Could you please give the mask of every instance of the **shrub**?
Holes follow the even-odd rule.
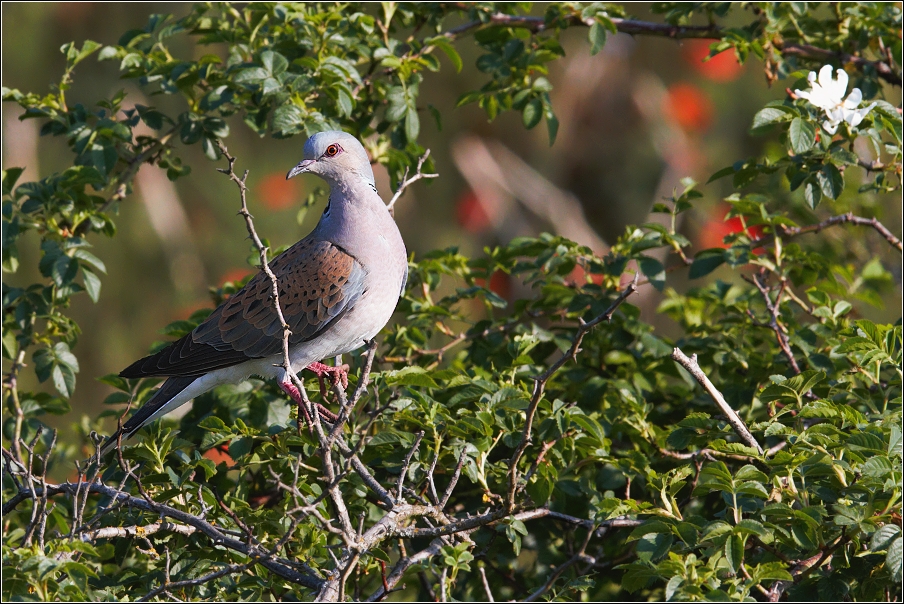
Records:
[[[20,272],[17,241],[31,231],[41,238],[40,277],[28,286],[3,285],[4,431],[3,598],[11,599],[380,599],[399,589],[407,599],[722,599],[888,599],[899,592],[902,572],[901,499],[901,325],[870,321],[855,307],[900,284],[901,241],[881,223],[876,196],[901,194],[901,10],[898,4],[656,4],[666,23],[630,20],[619,5],[559,3],[531,17],[520,4],[383,4],[381,11],[350,5],[198,5],[184,18],[156,16],[113,46],[67,44],[61,82],[45,95],[3,88],[3,100],[20,104],[45,135],[64,136],[73,154],[71,166],[34,182],[19,183],[20,167],[3,172],[3,271]],[[189,174],[179,150],[197,143],[216,161],[231,121],[279,138],[340,127],[370,141],[369,150],[404,189],[406,169],[433,170],[420,145],[419,85],[447,59],[457,71],[465,68],[457,48],[476,43],[486,84],[458,101],[479,104],[491,120],[501,111],[519,111],[527,129],[545,123],[551,144],[558,132],[545,66],[563,54],[558,35],[573,26],[586,29],[592,54],[615,32],[712,40],[711,55],[730,48],[739,61],[761,60],[768,80],[786,79],[791,86],[752,118],[752,133],[776,137],[782,151],[740,161],[712,176],[734,180],[729,215],[744,227],[726,237],[725,246],[688,254],[689,242],[674,226],[701,194],[693,181],[653,210],[672,216],[671,225],[632,226],[604,258],[560,236],[521,237],[474,259],[447,248],[415,260],[399,312],[403,318],[355,357],[349,387],[332,389],[342,411],[337,428],[298,429],[297,414],[274,384],[254,380],[201,395],[181,420],[155,422],[106,465],[80,460],[96,448],[99,420],[76,424],[85,447],[58,441],[41,416],[67,413],[80,368],[73,352],[80,328],[66,313],[74,295],[99,300],[105,263],[88,250],[97,234],[115,237],[115,214],[144,163],[158,166],[173,180]],[[179,115],[128,102],[124,92],[86,107],[65,102],[77,65],[96,54],[146,90],[185,102]],[[658,311],[679,325],[680,335],[668,339],[642,320],[630,296],[640,286],[666,292]],[[808,95],[825,80],[807,81],[823,64],[846,69],[866,100]],[[156,382],[107,376],[113,418],[147,400]],[[498,270],[530,288],[530,296],[508,304],[486,286]],[[19,389],[24,370],[53,386],[54,394]],[[186,58],[172,44],[185,37],[213,53]],[[203,310],[166,330],[178,338],[207,316]],[[47,472],[75,465],[78,479],[54,483]],[[682,294],[671,286],[675,274],[700,282]],[[657,247],[671,251],[665,265],[649,254]],[[857,190],[853,174],[864,171],[871,177]],[[238,285],[227,284],[213,295],[218,302]],[[708,25],[687,24],[702,13]]]

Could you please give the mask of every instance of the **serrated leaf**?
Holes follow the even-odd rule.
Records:
[[[780,109],[772,107],[766,107],[755,114],[751,129],[755,130],[769,126],[784,120],[787,117],[789,117],[789,113]]]
[[[788,137],[791,149],[795,154],[799,155],[809,150],[815,142],[816,131],[814,126],[809,122],[799,117],[792,119],[789,129]]]
[[[897,583],[902,583],[902,572],[904,564],[904,538],[900,537],[891,544],[887,551],[886,564],[892,576],[892,580]]]
[[[901,528],[893,524],[887,524],[878,529],[872,536],[870,542],[870,549],[873,551],[877,551],[886,550],[901,533]]]
[[[733,574],[737,574],[743,562],[744,556],[744,539],[739,535],[731,535],[725,542],[724,550],[727,562],[730,570]]]

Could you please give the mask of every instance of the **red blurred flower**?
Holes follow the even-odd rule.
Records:
[[[511,283],[510,276],[506,273],[500,270],[497,270],[491,275],[488,289],[504,299],[510,300],[511,292]],[[485,279],[475,279],[476,284],[480,286],[485,286]]]
[[[683,55],[685,59],[698,73],[711,80],[719,82],[728,82],[737,79],[743,71],[744,67],[737,60],[733,51],[729,49],[718,54],[707,61],[705,60],[709,55],[710,42],[703,40],[693,40],[683,43]]]
[[[705,93],[695,86],[687,83],[677,83],[670,86],[663,100],[663,106],[662,110],[680,125],[685,131],[703,131],[711,124],[713,112],[713,104]]]
[[[469,232],[476,233],[486,230],[490,225],[490,219],[476,194],[472,190],[467,190],[459,199],[456,204],[456,219],[459,225]]]
[[[212,461],[217,465],[221,463],[225,463],[227,467],[231,467],[235,465],[235,462],[228,452],[228,446],[224,444],[207,450],[203,453],[203,457]]]
[[[285,175],[281,173],[273,173],[265,177],[258,187],[258,193],[259,197],[268,209],[277,211],[285,209],[291,206],[297,199],[297,180],[286,180]]]
[[[732,208],[727,204],[722,203],[713,210],[708,221],[704,225],[698,236],[700,246],[704,249],[720,247],[725,249],[729,246],[723,242],[724,237],[731,234],[743,232],[743,224],[739,216],[725,219]],[[763,236],[764,231],[761,224],[747,227],[747,235],[752,239],[757,239]],[[761,254],[762,248],[758,248],[753,252]]]
[[[588,273],[581,265],[577,265],[569,275],[569,279],[577,286],[581,286],[587,284],[587,276],[589,274],[591,282],[597,285],[601,285],[604,279],[604,275],[596,273]]]

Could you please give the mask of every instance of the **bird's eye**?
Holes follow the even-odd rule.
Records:
[[[339,153],[340,149],[339,145],[335,144],[331,144],[333,145],[328,146],[325,151],[325,155],[329,157],[334,157]]]

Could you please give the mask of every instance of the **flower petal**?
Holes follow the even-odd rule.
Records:
[[[824,121],[822,125],[825,131],[831,135],[833,135],[837,132],[838,123],[833,123],[828,121]]]
[[[838,77],[837,80],[833,81],[831,89],[831,95],[840,103],[844,97],[849,81],[849,76],[844,70],[839,68],[836,71]]]
[[[862,100],[862,93],[859,88],[853,88],[851,92],[848,96],[843,103],[846,108],[852,109],[857,108],[860,104]]]
[[[820,86],[827,89],[831,88],[833,82],[832,73],[832,69],[831,65],[824,65],[820,70],[818,76],[818,81]]]

